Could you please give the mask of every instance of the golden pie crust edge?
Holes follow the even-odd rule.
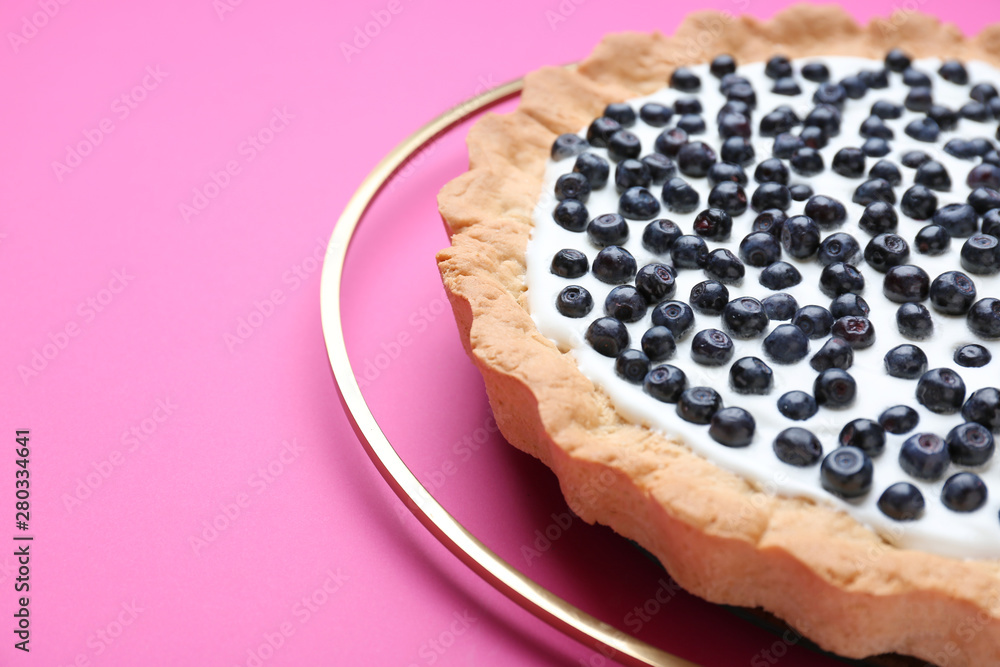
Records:
[[[525,250],[550,148],[557,135],[582,129],[608,105],[663,88],[675,66],[708,61],[719,53],[731,53],[740,64],[764,60],[779,52],[789,57],[851,55],[881,59],[890,48],[899,46],[915,57],[979,59],[1000,67],[1000,25],[989,26],[974,38],[965,38],[957,28],[920,13],[903,11],[861,27],[837,6],[796,5],[765,22],[718,12],[689,14],[674,35],[627,33],[608,35],[575,71],[547,67],[528,75],[517,111],[504,115],[488,114],[476,123],[468,135],[470,170],[447,184],[438,195],[439,208],[452,244],[438,254],[438,263],[466,351],[483,376],[490,403],[504,437],[516,447],[542,460],[556,475],[569,506],[586,521],[605,524],[651,551],[684,589],[713,602],[763,608],[779,616],[823,648],[851,658],[895,652],[946,665],[1000,664],[1000,562],[964,561],[896,547],[842,512],[801,499],[783,497],[707,462],[675,439],[628,422],[578,369],[573,359],[540,334],[526,309]]]

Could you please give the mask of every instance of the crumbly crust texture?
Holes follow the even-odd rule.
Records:
[[[968,40],[956,28],[919,13],[903,12],[861,27],[838,6],[797,5],[766,22],[714,12],[691,13],[674,35],[627,33],[608,35],[575,71],[546,67],[527,76],[518,111],[505,115],[488,114],[471,129],[468,139],[470,170],[446,185],[439,195],[439,208],[452,244],[437,256],[465,349],[483,375],[489,399],[502,433],[514,446],[537,457],[556,473],[569,506],[586,521],[605,524],[650,550],[685,589],[714,602],[767,609],[826,649],[852,658],[896,652],[947,665],[1000,664],[1000,562],[963,561],[895,547],[842,512],[801,499],[778,496],[704,460],[676,439],[624,420],[603,393],[579,371],[572,357],[538,332],[526,307],[525,254],[549,150],[556,135],[584,128],[608,104],[647,94],[664,86],[674,67],[708,61],[718,53],[732,53],[740,64],[764,60],[779,52],[788,56],[854,55],[878,58],[897,45],[916,57],[978,59],[1000,66],[1000,24]]]

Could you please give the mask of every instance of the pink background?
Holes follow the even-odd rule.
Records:
[[[319,263],[334,222],[354,189],[383,155],[421,124],[474,94],[543,65],[579,60],[608,30],[674,29],[680,14],[667,3],[586,1],[456,3],[404,0],[342,3],[224,0],[153,4],[11,0],[0,9],[4,125],[0,147],[0,301],[4,308],[0,387],[0,542],[0,664],[75,665],[492,665],[605,664],[603,658],[536,621],[468,572],[409,515],[369,462],[342,411],[328,365],[319,316]],[[702,664],[746,664],[777,646],[784,665],[821,664],[824,659],[680,592],[643,622],[627,614],[654,599],[665,580],[656,565],[606,529],[569,522],[551,474],[494,436],[480,381],[461,351],[431,257],[446,241],[434,208],[435,190],[465,167],[461,132],[437,142],[380,197],[351,252],[345,309],[352,361],[360,374],[371,365],[366,390],[376,415],[415,471],[455,515],[520,569],[604,619]],[[14,430],[31,429],[31,654],[13,650]],[[908,5],[944,17],[971,34],[1000,17],[997,3],[867,0],[845,3],[862,20]],[[718,0],[697,5],[767,17],[789,2]],[[386,25],[346,56],[342,46],[375,17]]]

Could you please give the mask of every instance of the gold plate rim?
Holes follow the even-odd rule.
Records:
[[[460,103],[426,124],[390,151],[365,178],[352,196],[335,224],[325,256],[320,291],[321,322],[331,368],[344,409],[359,439],[378,471],[411,512],[436,538],[468,567],[507,597],[543,621],[603,655],[626,665],[641,667],[688,667],[694,664],[648,644],[586,613],[524,575],[483,544],[436,501],[407,467],[377,423],[363,395],[348,358],[341,313],[341,293],[343,272],[350,244],[369,206],[391,177],[426,144],[468,118],[520,93],[524,79],[516,79]]]

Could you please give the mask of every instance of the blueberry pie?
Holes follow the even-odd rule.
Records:
[[[860,27],[839,8],[801,5],[766,23],[714,13],[692,14],[673,37],[629,33],[607,37],[575,71],[547,67],[528,76],[517,112],[483,118],[469,133],[470,170],[445,186],[438,199],[452,242],[437,258],[466,349],[484,377],[490,401],[505,438],[554,470],[570,508],[587,521],[604,523],[653,552],[683,587],[714,602],[765,608],[831,651],[853,658],[895,652],[940,665],[1000,665],[1000,485],[994,445],[1000,426],[1000,146],[1000,25],[970,39],[922,14]]]

